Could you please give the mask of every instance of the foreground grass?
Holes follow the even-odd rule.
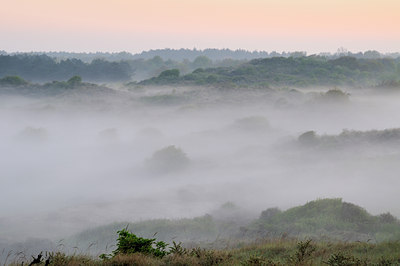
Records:
[[[192,249],[179,248],[174,250],[172,253],[162,258],[158,258],[140,253],[126,254],[120,254],[112,258],[103,260],[81,255],[68,255],[61,253],[53,253],[48,256],[43,256],[42,262],[36,265],[123,265],[400,265],[400,242],[386,242],[375,244],[364,242],[355,242],[351,243],[339,242],[316,242],[309,240],[300,241],[292,239],[277,239],[273,240],[266,240],[250,244],[243,244],[237,243],[235,248],[216,250],[196,248]],[[11,265],[29,265],[30,261],[14,261]],[[47,257],[49,259],[47,263],[45,261]]]

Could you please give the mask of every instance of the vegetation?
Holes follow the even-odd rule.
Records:
[[[349,95],[341,90],[337,89],[331,89],[321,95],[320,98],[325,104],[328,103],[344,103],[349,101]]]
[[[255,243],[247,244],[231,248],[219,249],[185,248],[180,244],[174,243],[165,256],[157,256],[144,252],[138,252],[123,254],[119,254],[109,258],[96,259],[86,255],[69,255],[59,252],[48,253],[35,259],[37,265],[157,265],[294,265],[330,265],[335,266],[364,265],[399,265],[400,261],[400,244],[397,242],[388,242],[377,244],[366,243],[322,242],[316,242],[309,239],[304,240],[286,239],[266,239]],[[11,265],[21,265],[22,262],[30,263],[26,258],[21,257],[15,259]]]
[[[13,76],[18,75],[24,79],[41,82],[55,80],[64,80],[72,76],[78,75],[83,77],[85,80],[101,82],[118,81],[126,81],[130,80],[133,71],[130,65],[126,61],[116,62],[111,62],[100,59],[96,59],[89,63],[85,63],[78,59],[67,59],[58,61],[46,55],[31,55],[22,54],[18,55],[0,55],[0,77],[5,76]]]
[[[5,86],[11,86],[15,87],[27,85],[29,83],[20,77],[18,76],[5,76],[5,77],[0,79],[0,85]]]
[[[371,53],[369,55],[345,53],[328,56],[306,56],[304,52],[284,53],[273,53],[214,50],[210,49],[206,51],[187,51],[188,57],[177,56],[173,57],[164,54],[187,54],[184,50],[156,51],[144,52],[142,56],[135,57],[127,53],[87,55],[73,54],[68,57],[62,53],[36,54],[0,54],[0,77],[18,75],[24,79],[37,82],[47,82],[55,80],[64,80],[72,76],[79,75],[85,80],[93,82],[128,82],[128,87],[136,86],[136,82],[142,80],[139,85],[168,85],[172,84],[187,85],[206,85],[228,87],[243,87],[266,88],[273,86],[305,87],[311,85],[336,86],[349,86],[370,85],[380,87],[398,87],[398,72],[400,61],[400,57],[394,58]],[[234,56],[242,52],[243,56]]]
[[[384,88],[395,89],[399,89],[400,87],[400,80],[393,79],[393,78],[383,80],[380,84],[377,85],[378,88]]]
[[[344,241],[371,241],[378,242],[388,240],[396,240],[400,239],[400,224],[398,220],[389,214],[385,214],[378,216],[370,215],[365,209],[350,203],[344,202],[340,199],[323,199],[312,201],[302,206],[296,207],[283,212],[276,209],[267,210],[263,212],[259,219],[253,222],[249,227],[247,234],[255,236],[265,235],[264,236],[285,234],[295,237],[312,237],[315,239],[334,239]]]
[[[321,149],[332,148],[343,148],[352,146],[369,145],[391,145],[400,142],[400,128],[392,128],[394,129],[376,130],[363,131],[349,130],[343,130],[341,134],[335,135],[317,135],[315,131],[309,131],[302,134],[298,137],[298,142],[306,147],[313,147]]]
[[[116,54],[112,55],[108,54],[101,55],[101,53],[92,55],[52,53],[46,54],[28,54],[0,55],[0,77],[4,76],[19,75],[25,79],[37,82],[46,82],[56,80],[64,80],[71,76],[78,75],[91,82],[125,82],[133,80],[140,80],[149,78],[160,75],[163,71],[177,69],[182,73],[186,74],[196,69],[201,67],[205,68],[227,66],[236,66],[244,62],[243,60],[225,59],[218,61],[213,61],[205,56],[194,57],[192,61],[184,60],[179,61],[168,59],[164,59],[157,55],[145,59],[133,57],[126,53]]]
[[[247,213],[231,203],[226,203],[210,215],[206,215],[189,219],[170,220],[166,219],[160,219],[131,223],[129,228],[137,234],[147,238],[152,238],[157,232],[157,238],[171,245],[175,241],[181,242],[188,246],[197,246],[220,249],[240,243],[250,243],[257,239],[297,238],[302,239],[312,238],[316,241],[348,241],[352,242],[359,241],[371,243],[382,243],[386,241],[395,241],[400,240],[400,224],[398,219],[389,213],[373,216],[360,207],[350,203],[344,202],[340,199],[322,199],[320,200],[312,201],[302,206],[291,208],[285,211],[274,208],[265,209],[256,220]],[[83,249],[93,243],[98,243],[97,250],[104,253],[104,248],[100,244],[109,246],[115,243],[115,232],[127,223],[116,223],[85,231],[67,240],[70,246],[78,246]]]
[[[182,170],[188,166],[190,162],[189,158],[187,156],[181,149],[171,145],[155,152],[151,158],[146,161],[146,167],[151,171],[159,173],[168,173],[177,171]]]
[[[167,244],[162,241],[157,241],[157,243],[155,238],[147,239],[142,237],[138,237],[134,234],[130,232],[126,228],[117,232],[119,236],[117,240],[117,249],[113,251],[113,253],[108,255],[103,253],[99,258],[108,259],[112,256],[113,257],[123,254],[128,254],[141,253],[147,255],[151,255],[155,257],[159,257],[161,258],[168,254],[166,250]]]
[[[242,87],[250,86],[253,87],[262,87],[266,84],[277,86],[292,86],[303,87],[311,85],[329,86],[346,85],[354,86],[363,85],[375,85],[381,83],[387,76],[396,75],[400,60],[387,58],[367,59],[358,59],[354,57],[342,57],[335,59],[327,59],[326,57],[314,56],[302,57],[277,57],[262,59],[255,59],[235,67],[200,68],[189,74],[181,76],[179,79],[167,80],[157,77],[139,83],[144,85],[153,84],[210,85],[228,87],[232,85]]]
[[[14,95],[34,96],[32,97],[40,96],[48,96],[61,95],[66,92],[70,92],[78,90],[81,92],[86,91],[90,91],[92,96],[97,92],[106,92],[111,95],[114,92],[110,88],[92,83],[84,82],[81,76],[76,75],[69,78],[65,81],[54,81],[42,84],[34,83],[26,81],[18,76],[7,76],[1,79],[0,80],[0,93]]]
[[[64,60],[70,58],[74,58],[79,59],[85,62],[89,62],[100,58],[109,61],[134,60],[147,60],[158,56],[166,60],[175,60],[179,61],[190,60],[190,61],[194,60],[198,57],[207,57],[213,61],[230,60],[249,60],[258,58],[279,57],[294,57],[305,56],[306,52],[297,51],[295,52],[282,52],[282,53],[274,51],[270,52],[264,51],[250,51],[242,49],[233,50],[229,49],[217,49],[213,48],[203,49],[183,49],[171,49],[168,48],[164,49],[154,49],[135,54],[130,53],[125,51],[112,53],[108,52],[83,53],[69,52],[32,52],[27,55],[38,55],[45,54],[58,60]],[[373,59],[389,57],[392,58],[396,58],[400,57],[400,53],[388,53],[384,54],[377,51],[371,50],[353,53],[343,48],[339,48],[336,53],[321,53],[320,55],[331,59],[343,56],[351,56],[357,58]],[[6,51],[0,51],[0,55],[7,55]]]
[[[202,217],[174,221],[166,220],[154,220],[131,224],[132,233],[126,229],[118,230],[123,224],[115,224],[111,227],[88,231],[81,235],[81,240],[89,240],[106,232],[115,237],[116,230],[118,235],[114,251],[110,254],[102,254],[99,259],[93,258],[89,254],[71,255],[56,251],[40,253],[35,259],[39,265],[400,265],[400,224],[397,218],[388,213],[376,216],[371,215],[357,205],[344,202],[340,199],[321,199],[283,211],[273,207],[263,211],[259,217],[247,226],[233,225],[226,221],[218,220],[209,215]],[[14,261],[14,265],[19,265],[23,262],[29,263],[28,259],[18,252],[13,259],[11,255],[9,261]],[[194,233],[191,237],[194,241],[177,242],[179,232]],[[202,242],[195,235],[201,235],[207,231],[215,237],[209,243]],[[223,205],[224,211],[237,210],[231,202]],[[232,227],[228,234],[220,233],[228,227]],[[230,221],[236,220],[230,216]],[[324,235],[318,234],[324,231]]]

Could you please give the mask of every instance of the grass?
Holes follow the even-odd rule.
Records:
[[[83,255],[67,255],[63,253],[52,253],[44,256],[43,260],[39,265],[45,265],[45,259],[50,258],[50,265],[102,265],[106,266],[111,265],[400,265],[400,242],[385,242],[376,244],[364,242],[328,242],[279,238],[281,239],[268,239],[248,244],[235,243],[237,247],[233,247],[219,250],[215,249],[211,249],[191,248],[193,249],[178,248],[179,252],[174,252],[161,258],[141,253],[125,254],[119,254],[111,258],[103,260]],[[21,265],[22,262],[26,265],[31,262],[26,260],[24,261],[16,261],[10,265]]]

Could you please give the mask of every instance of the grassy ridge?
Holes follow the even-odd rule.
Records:
[[[57,252],[43,253],[39,259],[42,265],[400,265],[400,221],[389,213],[374,216],[359,206],[336,199],[319,199],[284,211],[274,208],[267,209],[255,220],[239,220],[235,217],[245,217],[245,212],[231,203],[225,204],[211,215],[207,215],[191,219],[169,220],[164,219],[139,222],[129,225],[129,230],[140,238],[132,238],[143,242],[149,238],[155,241],[164,241],[169,244],[164,250],[163,256],[156,256],[150,252],[145,253],[138,251],[128,254],[114,252],[100,259],[96,257],[105,250],[100,249],[94,253],[82,247],[96,243],[106,243],[109,248],[106,252],[110,252],[113,247],[119,247],[120,237],[117,242],[117,231],[125,227],[127,223],[118,223],[85,231],[66,241],[68,245],[80,245],[79,250],[85,250],[84,255],[78,255],[76,250],[72,253]],[[17,253],[13,258],[14,265],[33,262],[21,253]]]
[[[340,199],[319,199],[321,200],[312,201],[302,206],[295,207],[283,212],[274,208],[263,211],[259,219],[255,221],[248,227],[250,235],[256,235],[281,234],[285,233],[297,237],[311,237],[321,239],[334,239],[344,241],[365,241],[372,240],[375,242],[380,242],[390,240],[400,240],[400,224],[397,218],[388,213],[383,214],[376,216],[371,215],[364,209],[351,203],[344,202]]]
[[[375,243],[400,240],[400,221],[389,213],[373,216],[364,209],[356,205],[342,201],[342,199],[319,199],[300,206],[283,211],[276,208],[271,208],[262,212],[258,219],[253,219],[243,210],[230,204],[226,204],[212,214],[190,219],[181,219],[177,220],[159,219],[138,222],[129,224],[129,230],[140,236],[151,238],[156,234],[157,239],[170,243],[173,241],[199,245],[203,247],[222,248],[236,241],[245,241],[250,242],[256,239],[280,238],[285,235],[294,238],[311,238],[322,241],[330,240],[341,241],[369,241]],[[100,253],[102,249],[101,243],[109,246],[115,244],[117,231],[125,227],[129,223],[117,223],[87,230],[68,239],[68,246],[79,246],[83,249],[92,243],[96,243]],[[245,219],[247,214],[249,218]]]

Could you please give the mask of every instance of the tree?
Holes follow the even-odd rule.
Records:
[[[205,56],[197,56],[193,62],[193,67],[196,68],[204,68],[211,67],[213,62],[212,61],[212,60]]]
[[[68,86],[73,87],[78,86],[82,84],[82,78],[79,76],[74,76],[67,81]]]
[[[179,77],[180,73],[179,69],[169,69],[171,70],[166,70],[160,73],[160,76],[159,74],[158,78],[163,79],[169,80],[176,79]]]

